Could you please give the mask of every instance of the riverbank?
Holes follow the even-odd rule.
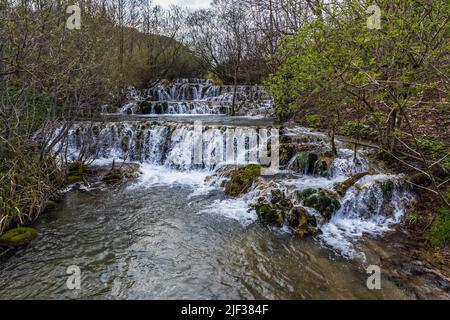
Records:
[[[376,251],[380,251],[380,257],[390,257],[382,263],[387,266],[391,278],[409,290],[419,299],[449,299],[449,286],[450,272],[448,267],[450,258],[450,210],[438,195],[426,190],[429,182],[415,170],[401,162],[394,160],[378,159],[395,172],[408,175],[414,183],[422,184],[425,188],[414,186],[414,192],[417,199],[417,203],[414,210],[396,227],[395,232],[387,234],[385,239],[377,239]],[[440,160],[448,154],[448,143],[450,139],[450,118],[448,114],[448,109],[431,108],[418,108],[413,111],[415,129],[419,137],[428,137],[423,146],[423,153],[431,159]],[[303,125],[314,125],[317,130],[329,135],[332,129],[330,125],[333,116],[329,117],[318,108],[312,106],[298,112],[291,123]],[[345,124],[336,128],[336,135],[340,134],[350,142],[354,142],[355,128],[357,123],[361,123],[356,116],[352,113],[342,113],[340,121]],[[443,166],[436,167],[433,171],[439,182],[448,185],[450,174],[447,158]],[[374,146],[373,150],[377,150],[376,143],[369,140],[374,138],[362,122],[359,126],[366,131],[358,142],[365,146]],[[443,193],[450,201],[450,188]],[[385,245],[391,241],[396,242],[395,246]],[[317,114],[317,117],[311,117],[310,114]],[[430,288],[437,288],[436,292]]]

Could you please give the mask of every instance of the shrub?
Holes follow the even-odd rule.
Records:
[[[0,235],[14,225],[24,225],[33,222],[47,206],[47,201],[56,194],[63,181],[63,176],[55,160],[51,157],[41,160],[31,152],[19,152],[12,153],[5,157],[0,164]]]
[[[436,248],[440,248],[446,245],[450,242],[450,208],[442,208],[438,210],[438,215],[425,235],[426,241]]]
[[[309,114],[311,115],[306,115],[305,118],[308,126],[314,128],[319,128],[321,125],[321,119],[320,115],[316,114]]]
[[[370,134],[370,128],[359,121],[349,121],[342,126],[341,126],[340,130],[343,135],[354,137],[359,136],[357,137],[363,138],[368,137]]]

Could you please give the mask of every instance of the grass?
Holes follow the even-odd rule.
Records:
[[[51,157],[41,160],[30,150],[21,150],[21,152],[16,151],[5,156],[0,163],[0,235],[12,227],[16,225],[22,226],[33,222],[46,207],[49,199],[56,194],[63,180],[63,176],[61,173],[55,160]]]
[[[445,246],[450,243],[450,208],[442,208],[438,210],[438,214],[436,218],[433,222],[431,226],[425,234],[425,237],[428,243],[432,245],[435,248],[441,248]]]
[[[437,141],[429,139],[424,138],[420,138],[419,137],[418,142],[419,147],[427,153],[431,155],[434,159],[438,159],[442,158],[447,154],[450,152],[450,149],[444,143]],[[450,156],[447,156],[442,162],[442,163],[446,168],[450,169]]]
[[[316,114],[308,114],[310,115],[306,115],[305,118],[306,121],[308,126],[314,128],[319,128],[321,125],[321,119],[320,115]]]
[[[261,166],[252,164],[245,167],[240,168],[234,172],[230,181],[227,185],[225,191],[228,195],[236,197],[247,192],[252,185],[256,177],[261,176]]]

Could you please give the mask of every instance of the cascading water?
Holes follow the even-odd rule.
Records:
[[[259,127],[250,128],[223,126],[211,126],[201,127],[201,144],[199,161],[195,161],[195,150],[194,145],[196,129],[194,125],[171,122],[163,122],[137,121],[131,122],[124,121],[120,122],[100,123],[76,123],[68,134],[67,149],[69,159],[76,160],[82,150],[93,159],[133,161],[187,170],[197,168],[213,170],[217,165],[229,163],[241,165],[259,161],[257,156],[252,162],[250,155],[251,152],[259,153],[257,149],[267,147],[264,143],[250,145],[250,140],[254,135],[258,135]],[[227,149],[232,151],[231,158]],[[55,151],[62,147],[57,145]],[[265,128],[270,135],[270,129]]]
[[[169,84],[165,84],[161,83],[148,90],[139,91],[134,88],[130,88],[127,97],[128,102],[118,110],[119,113],[126,114],[136,114],[153,115],[162,114],[175,115],[198,114],[212,114],[214,115],[231,113],[233,98],[235,97],[237,113],[244,115],[255,115],[268,114],[272,112],[272,99],[263,87],[248,85],[240,85],[236,87],[229,85],[214,85],[211,80],[195,79],[178,79]]]
[[[354,151],[340,141],[336,141],[338,155],[332,154],[327,136],[301,127],[279,128],[268,119],[242,118],[218,116],[198,117],[131,117],[114,115],[103,122],[77,122],[71,128],[65,141],[55,147],[55,153],[73,159],[93,160],[92,173],[99,166],[107,173],[113,162],[118,169],[125,162],[133,162],[130,167],[139,167],[141,177],[121,185],[106,185],[99,177],[72,185],[56,208],[46,214],[36,227],[40,236],[5,263],[0,263],[0,298],[33,298],[166,299],[230,299],[405,298],[405,294],[388,281],[383,279],[383,290],[369,291],[366,286],[367,275],[360,266],[365,250],[360,247],[362,234],[380,235],[401,219],[411,202],[411,195],[401,176],[388,174],[375,166],[363,150]],[[281,190],[294,205],[317,217],[318,226],[323,233],[311,238],[300,239],[286,221],[282,227],[260,223],[254,207],[261,199],[270,198],[275,189]],[[236,168],[251,163],[259,163],[267,156],[273,157],[279,131],[280,172],[257,178],[248,192],[238,197],[228,197],[223,188]],[[321,220],[321,212],[297,195],[312,191],[334,196],[341,205],[328,220]],[[78,265],[83,273],[83,288],[78,292],[65,290],[66,266]],[[188,96],[187,87],[193,80],[180,80],[174,90]],[[192,92],[192,96],[203,94],[211,84],[197,81],[198,90]],[[358,178],[351,184],[346,183],[356,172]],[[219,89],[210,89],[211,95],[217,96]],[[140,99],[141,93],[134,92],[134,99]]]
[[[278,188],[285,190],[290,198],[297,192],[313,188],[335,193],[339,184],[356,174],[367,173],[353,184],[339,200],[342,205],[330,221],[321,223],[322,233],[319,237],[323,243],[334,248],[345,257],[364,257],[356,248],[353,240],[360,237],[364,233],[378,234],[389,229],[390,225],[398,223],[412,200],[412,196],[401,176],[378,173],[362,150],[356,153],[337,140],[338,156],[330,155],[329,144],[325,135],[298,127],[297,128],[283,128],[280,140],[288,142],[281,145],[281,150],[295,141],[296,150],[292,151],[285,167],[281,172],[285,175],[281,180],[274,177],[266,177]],[[201,152],[196,157],[196,130],[194,125],[167,121],[121,121],[105,123],[77,123],[69,134],[68,149],[75,160],[81,150],[92,150],[92,157],[102,161],[109,160],[135,161],[157,170],[157,174],[163,173],[163,177],[157,179],[158,183],[167,176],[173,183],[173,174],[184,172],[199,176],[201,181],[196,180],[197,187],[196,196],[223,186],[222,168],[227,164],[240,165],[260,162],[261,148],[267,148],[266,141],[255,138],[256,144],[251,141],[251,131],[258,133],[259,127],[239,127],[227,125],[208,125],[201,129]],[[267,190],[262,190],[258,185],[251,193],[238,200],[227,199],[214,204],[215,208],[220,207],[221,212],[240,221],[245,225],[256,220],[256,213],[247,209]],[[205,182],[203,180],[207,175],[218,176]],[[306,207],[312,214],[317,214],[314,209]],[[228,152],[231,147],[233,155],[230,159]],[[253,151],[256,157],[250,157]],[[146,178],[152,174],[143,174]]]

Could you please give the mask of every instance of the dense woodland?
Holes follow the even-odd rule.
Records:
[[[148,89],[163,80],[187,77],[209,77],[217,83],[238,84],[264,84],[274,96],[276,115],[281,122],[294,121],[328,131],[332,142],[335,133],[352,138],[356,149],[363,144],[377,149],[382,160],[410,176],[410,182],[426,200],[423,209],[409,221],[418,221],[423,214],[436,222],[427,228],[431,245],[442,246],[450,240],[449,181],[450,160],[449,51],[450,2],[443,0],[379,0],[375,1],[269,0],[215,0],[210,9],[194,11],[176,7],[165,10],[148,0],[81,0],[77,2],[81,8],[81,29],[69,30],[65,25],[70,14],[65,11],[74,1],[56,0],[0,0],[0,234],[14,224],[24,224],[35,219],[65,182],[70,165],[53,157],[51,150],[65,135],[73,119],[94,117],[105,103],[116,107],[122,103],[129,85]],[[381,9],[379,28],[370,28],[375,13],[366,9],[374,3]]]

